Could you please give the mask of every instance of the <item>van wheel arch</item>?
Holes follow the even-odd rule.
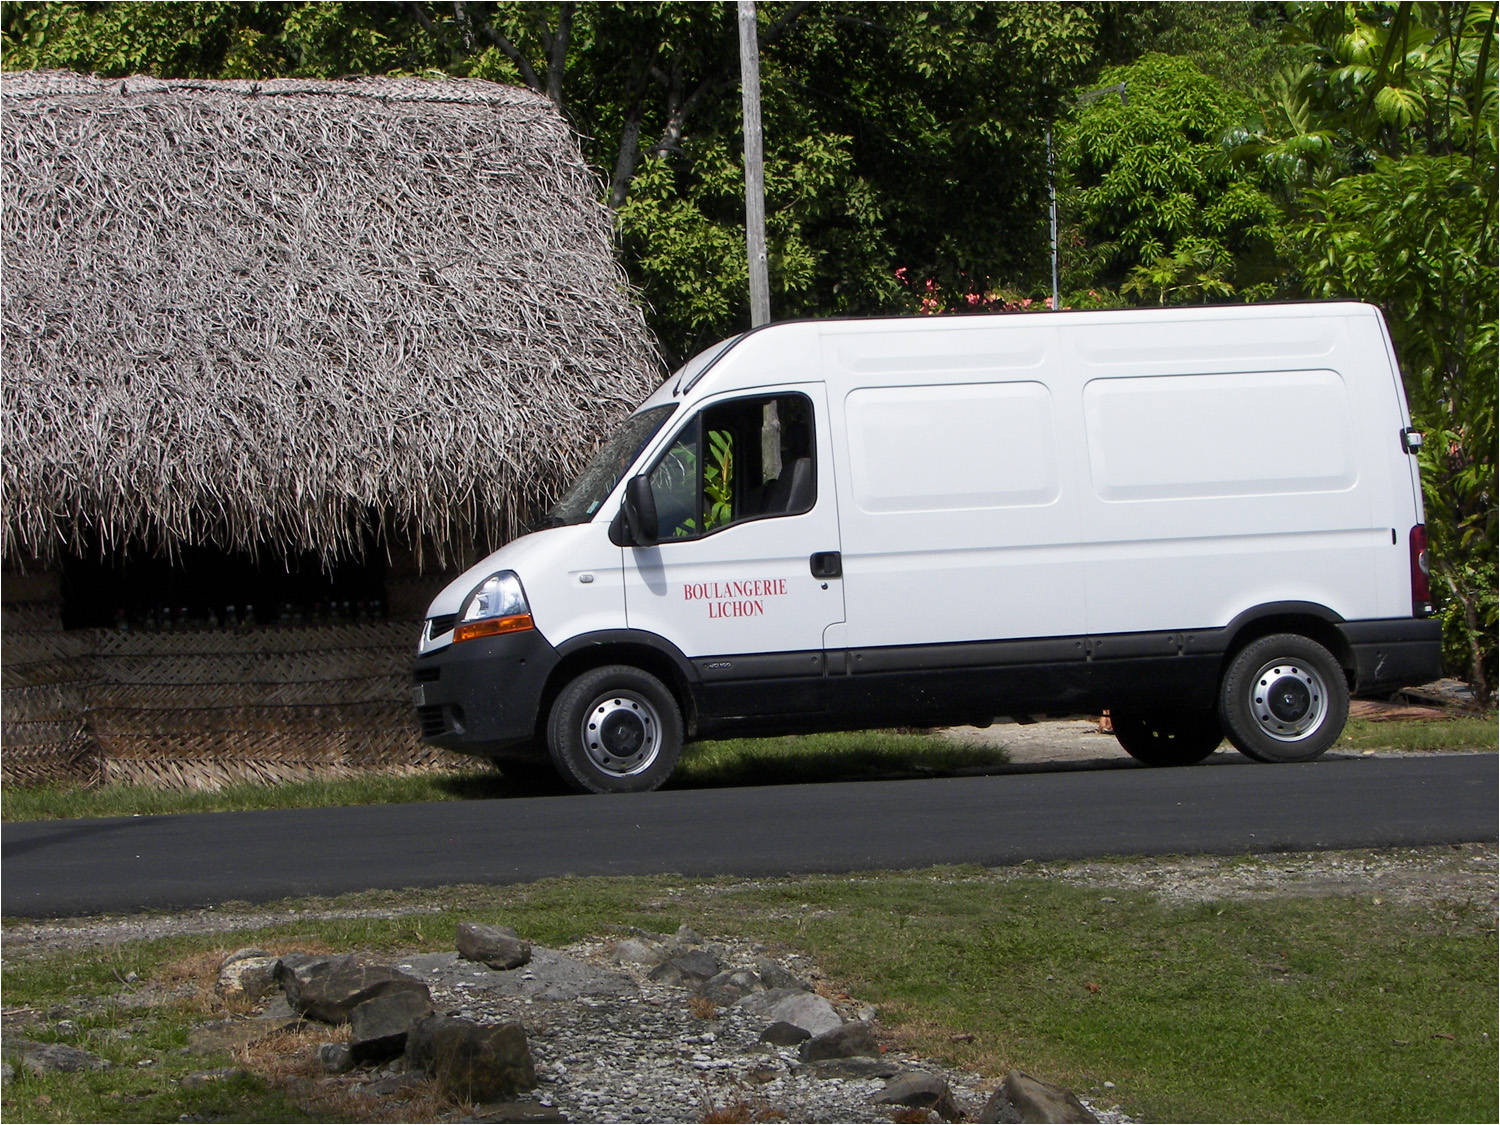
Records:
[[[1328,650],[1339,664],[1351,693],[1356,685],[1356,663],[1352,646],[1337,625],[1343,619],[1321,605],[1294,606],[1279,606],[1249,611],[1238,618],[1229,626],[1230,638],[1220,662],[1219,677],[1221,682],[1236,657],[1249,645],[1267,636],[1278,634],[1295,634],[1313,640]]]
[[[638,642],[585,643],[567,653],[549,675],[539,702],[536,729],[537,745],[545,745],[548,717],[559,694],[578,677],[598,667],[624,665],[637,668],[652,675],[662,682],[675,698],[682,716],[685,738],[695,737],[698,725],[696,699],[682,670],[672,656],[648,644]]]

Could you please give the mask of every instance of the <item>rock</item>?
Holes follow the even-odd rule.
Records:
[[[697,945],[702,943],[703,939],[697,932],[684,923],[680,925],[674,936],[674,940],[679,943],[685,945]]]
[[[282,979],[287,999],[294,1010],[309,1018],[332,1024],[345,1022],[354,1006],[374,997],[399,992],[417,993],[430,1004],[430,993],[425,983],[389,965],[365,963],[349,955],[314,962],[285,972],[287,965],[284,957]]]
[[[610,953],[611,960],[620,964],[649,965],[653,966],[659,964],[665,957],[665,947],[658,943],[639,938],[627,938],[616,943]]]
[[[766,990],[783,989],[811,992],[811,986],[807,984],[776,962],[764,959],[758,962],[756,971]]]
[[[0,1063],[0,1083],[8,1083],[15,1077],[15,1071],[11,1064],[7,1063]]]
[[[462,960],[456,953],[418,954],[402,959],[398,967],[417,975],[439,988],[462,986],[498,996],[511,996],[529,1000],[552,1002],[570,1001],[583,997],[632,997],[638,995],[639,988],[633,979],[622,973],[609,971],[542,947],[535,947],[531,961],[522,972],[493,970],[477,963]]]
[[[178,1081],[184,1089],[196,1089],[246,1078],[248,1074],[243,1068],[227,1067],[190,1073]]]
[[[720,972],[700,985],[695,992],[721,1006],[728,1006],[752,992],[766,991],[766,987],[757,974],[748,970],[740,969]]]
[[[417,1021],[433,1014],[433,1009],[427,994],[408,991],[399,991],[373,997],[355,1006],[349,1013],[350,1030],[349,1051],[355,1062],[364,1063],[395,1057],[404,1051],[409,1030]]]
[[[256,1018],[271,1020],[293,1020],[298,1018],[283,994],[277,996],[272,999],[258,1011]]]
[[[842,1024],[842,1020],[829,1001],[813,993],[789,989],[774,989],[763,993],[754,993],[738,1001],[736,1005],[751,1014],[771,1022],[783,1021],[805,1029],[811,1036],[835,1029]]]
[[[272,992],[277,987],[280,958],[255,952],[255,955],[234,956],[221,967],[215,989],[221,995],[227,998],[243,997],[249,1000],[256,1000]]]
[[[43,1043],[17,1038],[8,1038],[3,1043],[4,1054],[35,1074],[68,1073],[83,1071],[100,1071],[108,1068],[111,1063],[87,1051],[61,1043]]]
[[[980,1111],[978,1121],[991,1123],[1016,1122],[1026,1125],[1082,1125],[1098,1121],[1071,1091],[1035,1078],[1017,1070],[1011,1070],[1000,1087]]]
[[[778,1021],[767,1027],[760,1035],[760,1041],[783,1047],[793,1047],[810,1038],[810,1033],[805,1029],[785,1021]]]
[[[814,1036],[801,1045],[799,1056],[803,1062],[813,1062],[826,1059],[849,1058],[857,1056],[879,1057],[879,1046],[869,1025],[862,1022],[854,1021]]]
[[[859,1057],[830,1059],[794,1066],[791,1073],[799,1075],[806,1074],[821,1080],[840,1079],[891,1078],[900,1072],[900,1067],[883,1059],[860,1056]]]
[[[428,1076],[419,1072],[386,1074],[360,1087],[361,1092],[371,1096],[384,1097],[410,1093],[414,1093],[428,1082]]]
[[[460,956],[467,960],[481,962],[496,970],[511,970],[529,962],[532,955],[531,943],[521,940],[513,929],[468,922],[457,925],[456,946]]]
[[[900,1072],[890,1079],[882,1092],[872,1100],[877,1104],[887,1104],[929,1109],[950,1120],[959,1116],[958,1108],[954,1102],[947,1081],[941,1077],[921,1071],[909,1070]]]
[[[537,1085],[534,1066],[522,1024],[514,1021],[492,1026],[480,1026],[468,1020],[444,1016],[431,1016],[417,1022],[409,1032],[405,1057],[409,1067],[422,1070],[431,1075],[445,1092],[464,1100],[485,1101],[507,1098]]]
[[[227,955],[221,962],[220,966],[221,970],[234,962],[254,958],[261,958],[273,956],[267,951],[256,947],[244,947]]]
[[[355,1064],[349,1045],[345,1043],[323,1043],[318,1048],[318,1059],[325,1073],[337,1075],[345,1073],[352,1069]]]
[[[188,1033],[188,1050],[194,1054],[209,1054],[221,1051],[234,1052],[278,1032],[297,1025],[297,1019],[253,1018],[215,1021],[191,1028]]]
[[[691,950],[670,957],[648,973],[648,979],[654,982],[677,986],[692,986],[709,980],[720,972],[721,965],[717,957],[703,950]]]
[[[276,974],[278,982],[284,984],[287,978],[299,970],[307,968],[315,964],[324,963],[334,959],[328,955],[318,955],[297,951],[281,954]]]
[[[624,928],[630,936],[648,942],[664,946],[673,940],[671,936],[666,934],[648,930],[637,926],[628,926]]]

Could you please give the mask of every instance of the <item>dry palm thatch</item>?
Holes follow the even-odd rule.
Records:
[[[100,80],[50,71],[3,75],[3,492],[3,554],[47,561],[90,544],[170,552],[182,545],[356,554],[370,522],[420,549],[424,536],[440,552],[470,536],[508,537],[573,475],[601,437],[659,378],[659,357],[612,252],[610,224],[572,133],[546,99],[487,82],[372,79],[345,82]]]

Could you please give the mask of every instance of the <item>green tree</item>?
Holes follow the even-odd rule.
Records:
[[[1488,701],[1496,683],[1496,479],[1497,293],[1495,43],[1497,4],[1490,3],[1299,5],[1292,9],[1292,35],[1306,46],[1311,61],[1278,81],[1255,129],[1237,139],[1240,158],[1280,172],[1295,189],[1291,196],[1294,260],[1301,289],[1310,296],[1359,298],[1385,308],[1416,423],[1429,435],[1423,456],[1425,502],[1450,665]]]
[[[1226,156],[1220,137],[1250,116],[1254,103],[1204,74],[1189,58],[1150,54],[1130,66],[1107,69],[1096,80],[1102,85],[1123,85],[1123,93],[1098,97],[1077,109],[1060,129],[1060,163],[1064,179],[1063,206],[1067,216],[1065,278],[1071,304],[1087,303],[1086,290],[1117,292],[1122,298],[1140,303],[1167,304],[1274,295],[1281,271],[1279,252],[1282,212],[1257,169],[1234,165]]]

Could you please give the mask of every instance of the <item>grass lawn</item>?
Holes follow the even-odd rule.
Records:
[[[142,981],[207,983],[223,952],[242,946],[402,952],[450,949],[457,921],[509,924],[534,942],[554,946],[636,925],[668,932],[684,921],[708,936],[741,937],[804,953],[860,1001],[878,1005],[882,1025],[911,1050],[997,1079],[1015,1065],[1152,1121],[1496,1121],[1497,929],[1488,905],[1436,896],[1415,905],[1362,893],[1319,897],[1266,893],[1174,906],[1141,891],[1078,883],[1063,866],[1027,872],[951,868],[875,875],[693,883],[674,878],[550,880],[525,886],[458,888],[285,904],[302,910],[404,905],[439,909],[393,919],[295,920],[260,930],[127,943],[36,957],[7,952],[3,974],[7,1034],[64,1039],[116,1063],[103,1073],[42,1078],[21,1072],[3,1088],[6,1121],[171,1120],[337,1120],[337,1107],[316,1107],[269,1076],[204,1091],[184,1091],[176,1082],[185,1072],[234,1061],[178,1055],[189,1027],[210,1017],[211,992],[203,987],[162,1008],[129,1010],[113,1002],[130,972]],[[15,1013],[62,1008],[72,1024],[18,1030]],[[1493,863],[1493,850],[1437,853],[1434,863]],[[1246,858],[1216,861],[1228,868],[1277,862]]]
[[[325,779],[268,785],[245,783],[210,791],[163,790],[145,786],[117,784],[91,788],[57,785],[29,787],[6,786],[0,794],[0,813],[8,821],[352,805],[503,798],[565,792],[560,781],[549,776],[506,777],[502,772],[478,763],[473,769],[405,775],[377,774],[348,779]],[[929,776],[960,769],[1004,764],[1009,758],[1003,747],[959,745],[934,735],[879,731],[689,743],[670,785],[675,788],[701,788],[753,784],[767,785],[837,781],[874,777]]]
[[[1389,749],[1414,751],[1467,749],[1476,750],[1495,750],[1500,742],[1500,727],[1494,715],[1484,717],[1459,717],[1442,720],[1402,721],[1380,722],[1351,718],[1335,747],[1339,750]]]

